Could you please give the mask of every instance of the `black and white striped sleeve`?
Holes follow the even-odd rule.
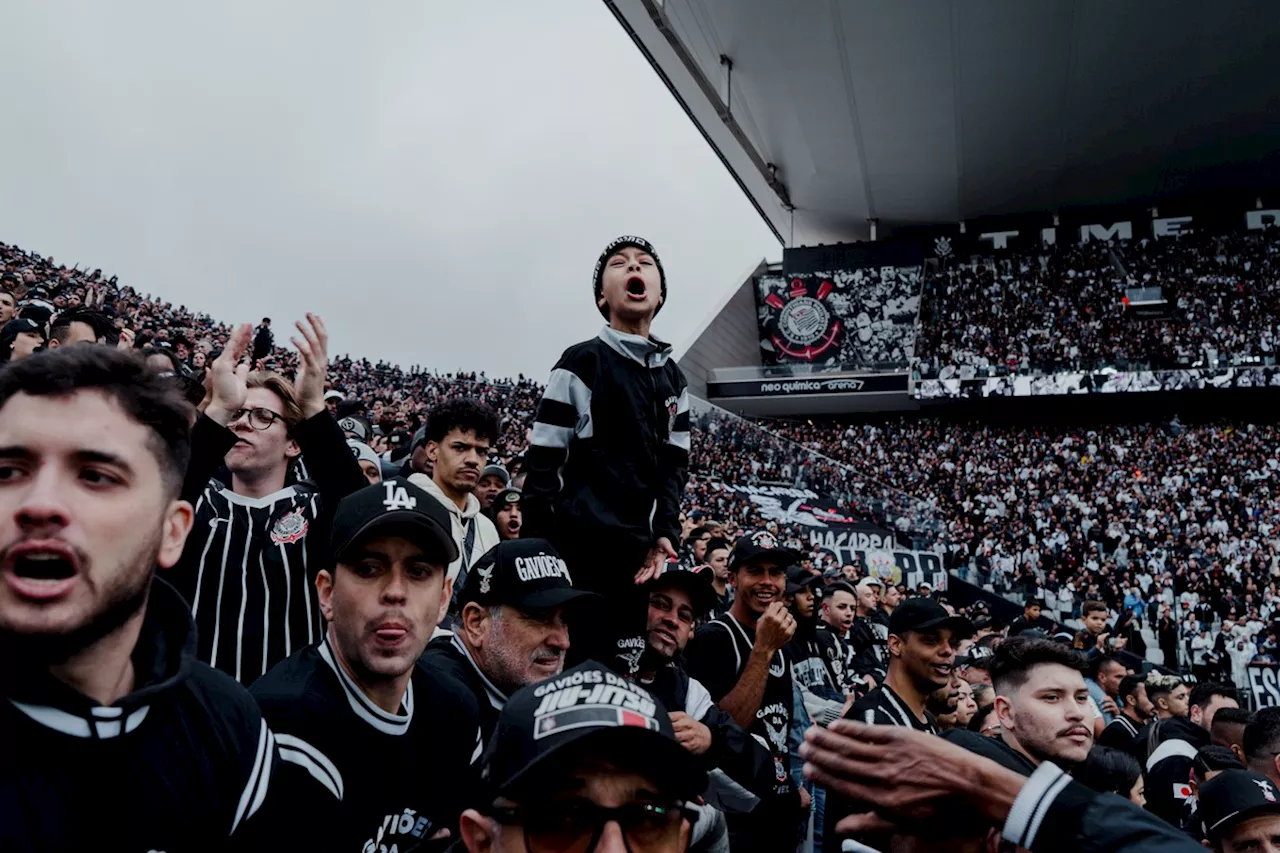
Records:
[[[547,534],[552,524],[551,509],[554,498],[564,488],[563,471],[573,441],[593,438],[594,430],[591,408],[594,367],[592,360],[571,348],[561,358],[552,371],[546,390],[537,410],[525,459],[526,478],[522,492],[522,510],[527,536],[542,536]]]
[[[1004,841],[1039,853],[1173,853],[1203,853],[1203,848],[1175,826],[1116,795],[1095,793],[1076,782],[1051,762],[1043,762],[1028,779],[1013,803],[1002,830]]]

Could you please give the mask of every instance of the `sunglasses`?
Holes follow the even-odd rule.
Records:
[[[696,819],[696,814],[684,804],[630,803],[612,808],[601,807],[587,800],[576,799],[566,801],[542,803],[535,806],[492,807],[491,816],[501,824],[521,827],[528,850],[532,853],[589,853],[596,848],[609,821],[618,823],[628,853],[678,853],[681,825],[687,818],[692,824]]]

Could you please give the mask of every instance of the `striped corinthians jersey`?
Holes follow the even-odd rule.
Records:
[[[336,423],[325,411],[295,426],[293,433],[315,482],[297,482],[257,499],[237,494],[212,475],[235,440],[234,433],[201,415],[192,432],[192,460],[182,494],[195,507],[195,519],[179,564],[167,575],[190,605],[197,623],[197,657],[247,685],[294,651],[320,640],[323,622],[314,585],[316,572],[333,566],[329,540],[331,511],[342,497],[368,484]]]
[[[311,567],[307,546],[308,536],[320,513],[318,492],[309,484],[295,484],[262,498],[248,498],[237,494],[213,480],[198,502],[190,541],[200,537],[193,578],[183,577],[183,591],[188,594],[197,625],[198,657],[247,685],[298,648],[318,641],[324,625],[314,586],[315,571],[326,566]]]

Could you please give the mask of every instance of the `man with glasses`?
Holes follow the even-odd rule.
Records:
[[[323,400],[327,363],[327,336],[322,319],[310,313],[293,340],[301,359],[295,383],[266,371],[251,372],[243,358],[250,344],[251,328],[246,324],[233,331],[222,354],[209,367],[210,398],[192,430],[192,458],[181,495],[196,507],[196,517],[182,557],[171,578],[192,609],[196,621],[199,658],[248,685],[281,660],[322,637],[323,621],[313,577],[333,565],[327,530],[332,512],[341,498],[368,484]],[[304,457],[311,482],[290,482],[290,469],[299,456]]]
[[[461,841],[469,853],[684,853],[689,844],[691,811],[686,803],[703,792],[708,779],[695,757],[676,740],[668,712],[651,694],[591,661],[515,693],[501,713],[495,735],[483,758],[482,778],[486,780],[478,808],[465,810],[461,817]]]

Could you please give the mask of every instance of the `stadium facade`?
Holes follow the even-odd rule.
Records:
[[[1272,4],[1229,0],[1207,10],[1195,2],[1109,3],[1085,0],[1013,0],[790,3],[776,0],[604,0],[784,246],[780,261],[766,259],[741,275],[679,357],[693,392],[727,409],[751,415],[790,416],[915,409],[966,402],[1147,392],[1154,396],[1206,390],[1244,394],[1280,389],[1275,359],[1207,352],[1159,365],[1118,363],[1065,370],[958,370],[923,365],[916,352],[923,288],[951,266],[1023,257],[1048,244],[1140,245],[1197,233],[1245,233],[1280,223],[1280,33]],[[1115,294],[1135,324],[1173,308],[1132,253],[1106,250],[1103,260],[1132,285]]]

